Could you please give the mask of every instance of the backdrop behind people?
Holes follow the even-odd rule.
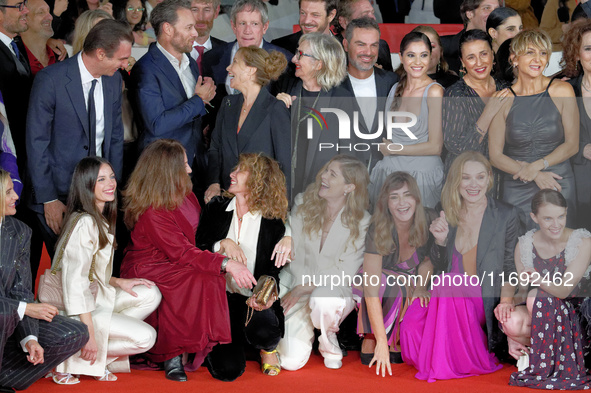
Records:
[[[221,255],[201,250],[195,246],[195,237],[201,209],[196,197],[191,191],[190,169],[184,148],[177,140],[161,139],[149,144],[141,155],[124,192],[124,203],[125,223],[131,231],[131,239],[126,249],[121,271],[122,276],[128,278],[144,277],[154,281],[164,296],[157,310],[145,320],[158,331],[156,343],[146,355],[154,362],[163,362],[166,378],[177,381],[187,381],[181,359],[182,353],[195,353],[195,363],[200,364],[215,344],[231,342],[229,314],[225,291],[224,273],[229,272],[240,287],[252,287],[256,280],[244,265]],[[189,300],[193,307],[185,307]]]

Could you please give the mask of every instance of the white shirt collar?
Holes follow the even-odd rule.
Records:
[[[183,53],[182,60],[179,65],[179,63],[178,59],[167,51],[158,41],[156,45],[156,46],[172,64],[175,67],[182,70],[189,66],[189,61],[188,57],[184,54]]]
[[[369,81],[367,80],[372,79],[375,73],[374,69],[372,67],[372,74],[366,78],[362,79],[359,79],[353,76],[349,73],[348,72],[349,79],[350,77],[353,81],[357,81],[360,82],[360,83],[364,81]]]
[[[78,55],[78,64],[81,77],[81,82],[83,86],[86,83],[91,83],[93,79],[101,80],[101,78],[95,78],[87,69],[83,61],[82,57],[82,53],[81,51]]]
[[[193,43],[193,47],[197,46],[197,45],[205,47],[206,51],[208,51],[212,49],[212,47],[211,36],[209,36],[207,40],[203,45],[199,44],[195,41]]]
[[[11,52],[13,52],[13,50],[11,46],[11,42],[13,41],[13,38],[9,37],[3,33],[1,31],[0,33],[0,41],[6,45],[8,47]]]
[[[236,209],[236,197],[232,198],[225,211],[228,212],[237,210]],[[262,215],[261,214],[260,212],[253,213],[249,210],[244,216],[243,218],[246,216],[248,216],[253,219],[259,218],[257,217]]]

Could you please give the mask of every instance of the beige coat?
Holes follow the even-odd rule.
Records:
[[[92,316],[96,342],[98,347],[97,360],[92,366],[89,361],[81,359],[79,352],[57,367],[58,372],[96,376],[103,376],[107,364],[111,371],[129,371],[129,362],[127,358],[114,364],[110,364],[116,359],[107,358],[107,350],[111,317],[113,313],[116,291],[109,283],[112,273],[112,267],[113,235],[108,234],[109,244],[99,251],[99,236],[98,229],[90,215],[84,214],[77,223],[66,246],[60,266],[62,271],[62,284],[65,309],[65,315],[79,320],[79,314],[90,312]],[[94,279],[98,284],[98,290],[96,302],[91,293],[90,288],[89,273],[93,258],[95,254]],[[58,244],[57,250],[62,246]]]

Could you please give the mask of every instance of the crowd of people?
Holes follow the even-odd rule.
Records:
[[[187,372],[205,365],[215,380],[234,381],[244,373],[247,359],[260,361],[262,374],[271,376],[306,366],[316,342],[327,369],[341,369],[347,331],[358,337],[361,362],[382,376],[392,375],[392,364],[405,362],[417,369],[416,378],[430,382],[493,373],[508,362],[517,364],[508,384],[543,389],[587,389],[591,387],[591,136],[591,5],[548,1],[540,29],[523,27],[534,15],[495,0],[462,0],[458,7],[464,27],[458,34],[440,37],[432,26],[418,26],[400,40],[400,63],[395,70],[370,0],[299,0],[299,32],[267,42],[263,37],[269,26],[268,5],[261,0],[236,0],[228,14],[236,40],[226,43],[209,35],[220,12],[220,0],[95,1],[0,0],[0,389],[25,389],[44,375],[61,385],[79,384],[83,375],[112,382],[132,367],[161,370],[170,381],[187,381]],[[33,296],[43,244],[53,263],[41,279],[36,302]],[[561,72],[551,77],[543,74],[555,50],[562,50]],[[132,46],[150,46],[137,62],[131,55]],[[384,21],[395,16],[380,4]],[[67,58],[64,41],[73,45],[73,55]]]

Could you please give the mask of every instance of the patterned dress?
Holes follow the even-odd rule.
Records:
[[[583,352],[588,340],[581,328],[578,310],[584,299],[577,296],[583,285],[589,282],[590,266],[579,283],[566,299],[558,299],[539,288],[532,308],[531,337],[529,359],[530,367],[523,371],[513,373],[510,378],[509,385],[543,389],[572,390],[591,389],[591,375],[585,365]],[[564,273],[570,262],[575,259],[582,239],[591,237],[591,233],[583,229],[577,229],[570,235],[565,249],[557,256],[547,259],[542,259],[533,245],[533,229],[520,238],[519,243],[522,262],[525,268],[533,268],[543,276],[549,273],[551,281],[554,275]]]

